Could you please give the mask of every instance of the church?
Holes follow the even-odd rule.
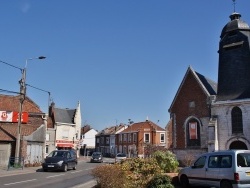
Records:
[[[241,14],[234,12],[230,16],[230,20],[222,29],[220,37],[218,53],[219,54],[218,79],[217,83],[197,72],[189,65],[185,75],[171,104],[169,109],[170,117],[170,121],[167,126],[167,147],[174,152],[180,161],[188,157],[188,155],[196,156],[205,152],[210,152],[218,150],[239,149],[250,149],[250,28],[248,24],[241,19]]]

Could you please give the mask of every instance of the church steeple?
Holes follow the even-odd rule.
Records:
[[[240,19],[241,15],[235,12],[235,0],[234,3],[234,12],[230,16],[230,21],[226,24],[222,30],[220,38],[221,38],[219,45],[219,62],[218,83],[218,87],[217,100],[230,100],[250,98],[250,29],[248,24]]]

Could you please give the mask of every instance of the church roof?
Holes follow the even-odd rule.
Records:
[[[207,96],[216,95],[217,93],[217,83],[208,78],[197,72],[193,70],[194,69],[190,66],[189,66],[183,79],[181,84],[180,85],[172,103],[169,109],[170,110],[174,104],[180,92],[183,85],[184,85],[188,75],[191,74],[193,75],[198,83],[201,87],[203,91]]]
[[[226,24],[222,30],[221,37],[222,38],[226,33],[236,30],[250,30],[249,25],[247,23],[240,19],[241,15],[241,14],[235,12],[230,15],[231,22],[230,20],[227,24]]]

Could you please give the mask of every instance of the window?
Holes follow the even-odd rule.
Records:
[[[242,115],[242,112],[240,108],[238,107],[234,107],[232,110],[231,114],[232,118],[232,131],[233,135],[235,133],[243,133]]]
[[[122,134],[120,134],[119,137],[119,142],[122,142]]]
[[[165,143],[165,133],[160,133],[160,143]]]
[[[127,134],[123,134],[123,141],[126,142],[127,142]]]
[[[148,133],[144,133],[144,141],[145,143],[149,143],[150,141],[150,134]]]
[[[104,137],[101,137],[100,140],[100,144],[102,144],[103,146],[104,142]]]
[[[69,137],[69,131],[67,130],[63,130],[62,133],[62,138],[64,138],[64,139]]]
[[[232,164],[232,157],[229,155],[225,155],[227,156],[221,156],[221,160],[219,161],[221,161],[220,166],[222,168],[231,168]]]
[[[190,119],[186,125],[186,138],[187,146],[190,147],[200,147],[200,126],[199,122],[196,119],[192,118],[194,119]]]
[[[47,155],[49,151],[49,145],[46,145],[45,152]]]
[[[128,142],[131,142],[132,137],[130,132],[128,135]]]
[[[249,167],[250,165],[250,154],[248,153],[241,153],[237,154],[237,166],[240,167]]]
[[[206,158],[207,157],[203,156],[198,159],[197,160],[194,164],[194,167],[197,168],[203,168],[205,165]]]
[[[219,157],[217,156],[211,156],[210,158],[209,156],[208,167],[211,168],[218,168],[219,166],[218,165],[219,161]]]
[[[46,141],[49,141],[50,140],[50,136],[47,132],[46,137]]]
[[[137,140],[137,133],[133,133],[133,142],[136,142]]]
[[[110,140],[110,138],[108,137],[106,137],[106,144],[109,144]]]
[[[99,143],[99,138],[96,138],[96,143]]]
[[[189,108],[195,108],[195,103],[196,102],[193,101],[189,102]]]

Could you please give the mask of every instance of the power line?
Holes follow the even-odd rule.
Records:
[[[13,93],[17,94],[21,94],[21,93],[13,91],[6,90],[2,89],[0,89],[0,92]]]
[[[0,63],[2,63],[7,65],[13,67],[22,71],[24,69],[21,68],[8,63],[1,60],[0,59]]]

